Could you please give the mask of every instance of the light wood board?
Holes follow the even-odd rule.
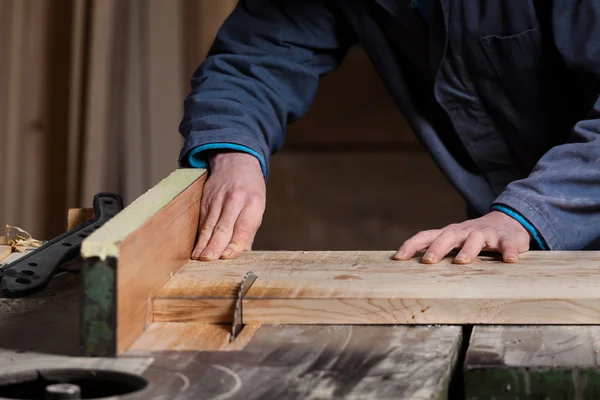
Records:
[[[86,259],[116,259],[116,294],[117,300],[116,320],[117,354],[121,352],[132,344],[152,321],[151,296],[167,282],[173,272],[177,271],[189,259],[197,231],[203,185],[206,179],[206,171],[201,169],[178,169],[131,204],[82,242],[81,255]],[[108,291],[107,296],[114,296]]]
[[[243,303],[244,323],[311,324],[600,324],[600,252],[528,252],[517,264],[505,264],[495,257],[482,256],[470,266],[454,265],[449,257],[437,265],[422,265],[417,258],[406,262],[391,261],[394,251],[352,252],[282,252],[249,252],[234,260],[211,262],[189,261],[154,298],[154,320],[162,322],[176,321],[215,322],[231,321],[234,296],[242,277],[248,271],[253,270],[258,277],[245,296]]]

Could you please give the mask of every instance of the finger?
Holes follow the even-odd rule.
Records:
[[[435,264],[440,262],[449,252],[463,243],[467,235],[463,231],[447,230],[442,232],[439,236],[429,247],[422,260],[425,264]]]
[[[478,230],[470,232],[461,250],[455,258],[454,262],[458,264],[468,264],[472,262],[479,254],[486,244],[486,240],[484,232]]]
[[[517,244],[513,241],[511,236],[503,236],[499,241],[499,248],[503,256],[504,262],[509,263],[513,263],[517,262],[519,258],[518,253],[518,248]]]
[[[237,258],[245,251],[250,250],[256,233],[261,223],[263,211],[260,206],[255,205],[251,205],[244,208],[240,214],[235,224],[233,234],[230,243],[228,244],[221,257],[225,259]]]
[[[412,258],[417,253],[425,249],[438,237],[442,230],[429,230],[427,231],[423,231],[414,236],[406,241],[393,256],[393,260],[408,260]]]
[[[215,226],[209,241],[206,247],[200,256],[201,260],[211,261],[220,258],[224,249],[230,241],[233,233],[234,225],[238,218],[243,207],[244,203],[231,198],[231,196],[224,201],[222,212]]]
[[[192,253],[192,259],[198,260],[205,249],[213,233],[215,227],[218,221],[222,211],[223,199],[221,198],[216,198],[212,201],[208,200],[201,204],[201,209],[199,227],[199,235],[194,249]]]

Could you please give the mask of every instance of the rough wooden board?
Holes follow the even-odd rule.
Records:
[[[249,252],[235,260],[204,262],[189,261],[155,296],[154,308],[161,321],[194,321],[193,315],[210,315],[212,322],[220,319],[224,323],[230,317],[231,303],[213,301],[228,299],[233,303],[235,289],[244,274],[251,270],[259,276],[244,298],[244,323],[327,324],[439,324],[592,324],[600,322],[600,252],[529,252],[516,264],[506,264],[492,257],[480,257],[477,262],[467,266],[452,265],[450,257],[437,265],[423,265],[416,259],[404,263],[391,260],[392,252],[358,252]],[[217,304],[226,304],[220,315],[216,308]]]
[[[141,351],[225,351],[240,350],[251,340],[255,333],[260,327],[260,325],[245,325],[243,329],[237,337],[234,342],[230,343],[231,324],[180,323],[174,322],[160,323],[162,322],[153,322],[146,330],[127,351],[126,354],[133,355]]]
[[[206,179],[206,171],[199,169],[178,169],[131,204],[83,241],[81,251],[86,263],[84,267],[84,287],[85,297],[83,326],[87,352],[93,349],[100,351],[98,355],[119,354],[133,343],[152,320],[150,296],[167,282],[172,273],[179,269],[189,258],[196,237],[203,185]]]
[[[76,228],[89,220],[93,219],[95,216],[95,210],[92,208],[73,208],[68,210],[67,223],[67,231],[69,231]]]
[[[11,255],[12,251],[12,250],[11,246],[5,245],[0,245],[0,264],[8,257]]]
[[[600,326],[546,326],[542,327],[528,326],[493,326],[487,327],[474,327],[466,357],[464,371],[467,399],[488,399],[493,397],[497,399],[595,399],[600,398]]]
[[[96,257],[103,258],[110,256],[117,257],[123,241],[130,235],[147,223],[158,213],[166,207],[180,194],[191,188],[197,195],[201,195],[201,187],[191,187],[195,184],[202,184],[206,177],[206,169],[177,169],[168,176],[129,205],[114,218],[109,221],[82,242],[81,255],[86,258]],[[190,208],[193,204],[192,198],[182,204]],[[183,237],[180,233],[177,238]]]
[[[190,387],[176,398],[180,400],[197,399],[200,392],[207,398],[234,399],[378,399],[448,399],[448,385],[461,342],[461,328],[452,326],[439,327],[372,326],[262,326],[242,351],[149,353],[155,360],[152,366],[165,372],[176,371],[184,375]]]
[[[267,205],[262,224],[252,247],[256,250],[387,250],[399,248],[403,241],[423,230],[440,228],[449,224],[465,220],[467,216],[464,201],[439,170],[428,154],[391,150],[382,151],[290,152],[285,150],[273,157],[267,188]]]

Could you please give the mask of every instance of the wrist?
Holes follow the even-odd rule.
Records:
[[[227,166],[235,165],[236,166],[255,166],[260,169],[261,168],[259,160],[255,156],[241,151],[229,150],[214,151],[210,154],[207,154],[207,160],[212,170],[221,168]]]
[[[511,229],[524,234],[528,236],[531,241],[534,238],[531,232],[523,226],[520,222],[508,215],[500,211],[494,211],[496,210],[490,212],[490,214],[495,216],[511,227]]]

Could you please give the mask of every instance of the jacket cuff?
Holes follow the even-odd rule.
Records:
[[[542,250],[548,250],[548,247],[540,233],[526,218],[516,211],[502,204],[495,204],[491,206],[491,210],[496,211],[500,211],[516,220],[532,235],[533,239],[541,251]]]
[[[208,151],[221,150],[233,150],[247,153],[254,156],[259,160],[264,177],[266,177],[267,173],[266,163],[261,155],[249,147],[232,143],[211,143],[198,146],[190,150],[185,161],[186,165],[193,168],[203,168],[208,169],[209,165],[206,159],[206,155]]]
[[[242,135],[237,131],[226,129],[215,131],[190,132],[187,136],[179,155],[179,166],[183,168],[208,168],[207,155],[208,152],[228,149],[232,150],[245,152],[254,156],[259,160],[265,181],[269,173],[269,153],[264,144],[252,137]]]
[[[512,217],[522,224],[532,235],[537,245],[543,250],[560,250],[562,247],[552,228],[541,214],[537,211],[535,207],[513,193],[504,191],[491,205],[490,210],[497,210],[503,212]]]

